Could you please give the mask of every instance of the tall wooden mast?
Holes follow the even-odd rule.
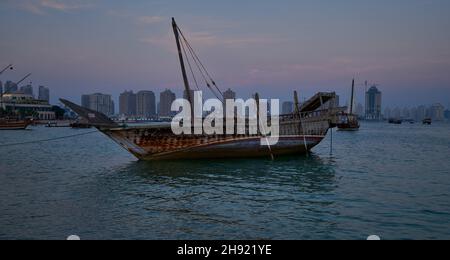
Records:
[[[184,84],[187,98],[190,103],[191,107],[191,110],[192,120],[194,120],[194,100],[192,96],[188,78],[187,75],[184,61],[183,57],[183,53],[181,48],[181,44],[179,34],[179,27],[178,27],[174,18],[172,18],[172,22],[173,30],[175,35],[176,41],[179,57],[181,68]]]
[[[351,98],[350,105],[350,115],[354,114],[353,113],[354,99],[354,93],[355,83],[355,79],[353,79],[352,84]]]

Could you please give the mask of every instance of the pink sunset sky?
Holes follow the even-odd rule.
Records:
[[[52,102],[57,103],[57,98],[62,97],[79,102],[81,94],[97,92],[112,94],[116,99],[123,90],[151,90],[157,93],[168,87],[181,96],[182,82],[170,20],[173,15],[182,29],[223,90],[231,88],[244,98],[257,91],[264,97],[290,100],[293,90],[298,90],[304,98],[318,91],[337,91],[343,104],[348,100],[352,77],[358,82],[357,101],[363,103],[364,81],[380,84],[384,106],[412,106],[439,102],[447,107],[450,103],[450,0],[422,0],[375,1],[364,0],[274,1],[176,1],[60,0],[1,0],[0,5],[0,66],[15,63],[15,70],[1,75],[0,81],[17,80],[27,73],[33,73],[31,80],[34,86],[45,85],[51,89]]]

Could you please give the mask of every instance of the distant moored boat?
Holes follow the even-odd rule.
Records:
[[[339,120],[337,124],[337,126],[338,130],[343,131],[355,131],[359,130],[360,126],[358,119],[358,116],[353,114],[354,98],[354,93],[355,81],[353,78],[352,85],[352,91],[351,96],[350,107],[348,113],[343,113],[339,116]]]
[[[400,119],[391,118],[387,121],[391,124],[402,124],[403,121]]]
[[[426,118],[423,120],[423,124],[426,125],[431,125],[432,123],[432,119],[430,118]]]
[[[11,119],[7,118],[0,118],[0,130],[23,130],[27,128],[32,122],[32,121],[28,119],[24,120]]]

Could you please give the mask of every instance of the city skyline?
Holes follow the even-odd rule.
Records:
[[[450,2],[441,0],[425,1],[340,1],[285,1],[279,2],[259,1],[215,3],[204,1],[193,1],[188,4],[180,1],[140,1],[139,8],[130,6],[120,1],[105,1],[5,0],[0,3],[1,34],[8,40],[1,43],[0,54],[0,65],[15,64],[15,70],[2,74],[1,81],[18,81],[26,72],[33,72],[32,81],[52,88],[52,103],[57,103],[57,98],[62,97],[78,101],[80,94],[98,92],[109,93],[116,99],[124,89],[146,89],[157,93],[169,88],[179,96],[183,90],[181,77],[176,57],[176,49],[170,26],[170,18],[174,16],[213,73],[222,90],[231,88],[244,97],[250,97],[252,93],[259,92],[261,96],[291,100],[293,90],[298,90],[302,98],[311,97],[316,91],[336,91],[344,102],[349,99],[351,80],[355,76],[358,86],[367,80],[373,84],[380,84],[385,106],[441,103],[447,107],[450,102],[450,36],[447,31],[450,22],[445,11],[449,9]],[[356,102],[364,100],[365,87],[357,86]],[[201,4],[205,13],[197,11]]]

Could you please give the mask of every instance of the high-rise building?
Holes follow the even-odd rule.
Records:
[[[366,93],[366,105],[365,118],[368,120],[381,120],[382,118],[381,112],[382,106],[382,93],[378,90],[376,86],[372,86]]]
[[[11,81],[7,81],[4,86],[4,93],[8,93],[13,94],[11,93],[16,93],[18,90],[17,84]]]
[[[388,107],[386,108],[385,108],[383,116],[385,119],[389,119],[392,118],[392,110]]]
[[[20,87],[20,93],[32,96],[34,96],[33,88],[32,85],[28,85]]]
[[[283,102],[282,107],[282,114],[287,115],[285,114],[290,114],[294,112],[294,103],[290,101],[286,101],[288,102]]]
[[[151,91],[139,91],[137,94],[137,107],[136,111],[138,116],[149,118],[155,116],[156,114],[156,101],[155,94]]]
[[[402,112],[400,108],[398,107],[397,107],[392,110],[391,117],[397,119],[401,119],[402,114],[401,114]]]
[[[99,93],[95,93],[95,94],[86,95],[82,95],[82,106],[89,109],[102,113],[108,116],[111,116],[115,114],[115,110],[114,103],[112,100],[111,95],[103,94]]]
[[[176,95],[171,91],[167,89],[163,92],[160,93],[159,113],[159,116],[162,117],[169,117],[173,115],[173,113],[171,110],[172,103],[176,100]]]
[[[226,101],[229,100],[234,100],[232,101],[236,100],[236,93],[229,88],[229,89],[224,92],[223,93],[224,105],[223,109],[225,117],[226,115],[227,110]]]
[[[433,105],[432,105],[430,109],[430,117],[435,121],[443,121],[444,119],[444,112],[445,108],[442,104],[437,103]]]
[[[361,103],[357,103],[359,104],[356,106],[355,114],[360,117],[363,117],[364,115],[364,107]]]
[[[119,100],[119,111],[120,115],[129,116],[135,116],[136,114],[137,102],[136,98],[136,94],[133,93],[133,91],[126,91],[120,95]]]
[[[426,107],[422,105],[417,108],[417,112],[416,119],[417,121],[421,121],[427,117],[427,111]]]
[[[43,86],[39,86],[39,90],[38,97],[39,100],[47,101],[49,104],[50,100],[50,92],[49,88],[47,88]]]
[[[447,120],[450,120],[450,110],[448,109],[444,111],[444,115]]]
[[[227,99],[234,100],[236,99],[236,93],[230,89],[226,90],[223,94],[224,101],[225,100],[229,100]]]
[[[417,116],[418,118],[418,110],[415,106],[414,108],[411,108],[409,113],[410,115],[410,119],[417,121],[418,121]]]
[[[410,109],[406,108],[404,108],[402,112],[401,118],[402,117],[404,119],[411,119]]]

